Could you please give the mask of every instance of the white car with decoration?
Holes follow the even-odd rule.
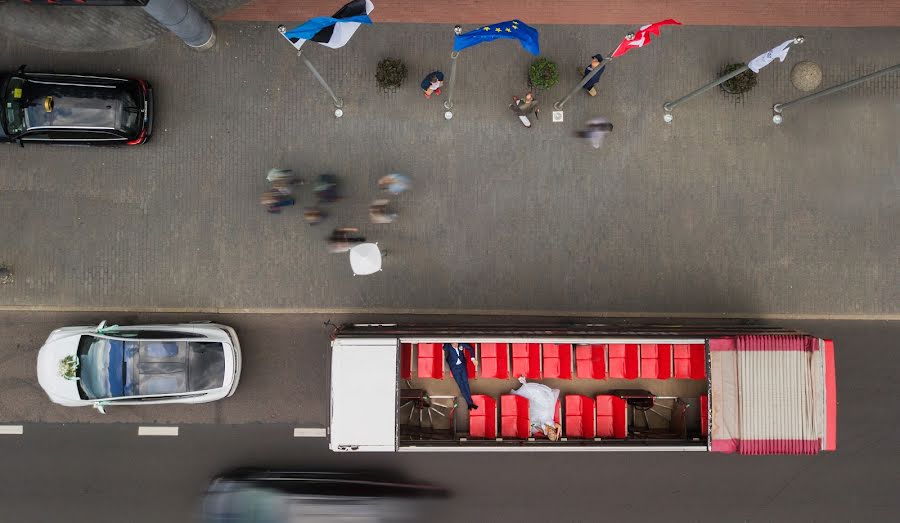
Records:
[[[103,414],[107,406],[176,403],[189,404],[211,402],[231,396],[238,385],[241,366],[241,350],[236,333],[231,327],[209,323],[127,326],[107,325],[105,321],[96,326],[65,327],[53,331],[39,351],[37,363],[38,382],[53,402],[65,406],[92,406]]]

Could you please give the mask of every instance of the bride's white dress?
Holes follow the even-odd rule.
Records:
[[[552,389],[545,385],[538,383],[525,383],[518,389],[510,391],[514,394],[526,398],[529,402],[529,415],[532,433],[543,429],[544,426],[552,426],[554,423],[555,406],[560,393],[560,389]]]

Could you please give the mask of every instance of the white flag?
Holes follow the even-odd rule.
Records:
[[[758,73],[764,67],[773,61],[778,58],[780,62],[784,61],[788,53],[790,45],[795,41],[792,39],[785,42],[764,54],[760,55],[749,62],[748,66],[754,73]]]

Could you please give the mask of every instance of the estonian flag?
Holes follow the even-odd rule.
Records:
[[[374,9],[374,5],[368,0],[352,0],[346,4],[331,17],[317,17],[309,20],[303,24],[285,32],[284,36],[299,50],[305,41],[310,40],[331,48],[340,48],[348,42],[361,24],[373,24],[368,14]]]

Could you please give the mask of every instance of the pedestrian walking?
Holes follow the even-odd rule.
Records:
[[[304,209],[304,220],[311,226],[317,225],[322,222],[327,215],[324,211],[317,207],[308,207]]]
[[[575,135],[586,140],[591,144],[593,148],[598,149],[603,145],[606,135],[610,133],[613,129],[613,124],[604,118],[594,118],[587,121],[584,129],[576,131]]]
[[[379,190],[395,195],[403,193],[411,188],[411,179],[405,175],[394,173],[381,177],[378,181]]]
[[[293,197],[284,194],[275,189],[269,189],[260,196],[260,204],[266,208],[267,212],[275,214],[280,213],[283,207],[295,205],[295,201]]]
[[[383,224],[392,223],[397,218],[397,214],[389,206],[391,202],[387,199],[376,199],[370,206],[369,213],[371,222],[377,224]]]
[[[440,71],[433,71],[427,75],[420,84],[426,99],[430,99],[432,94],[441,95],[441,88],[444,82],[444,74]]]
[[[513,96],[513,103],[509,105],[510,109],[516,114],[523,125],[527,128],[531,128],[532,124],[527,115],[534,114],[536,119],[540,110],[538,101],[530,90],[521,99],[517,96]]]
[[[334,203],[340,199],[339,187],[337,175],[329,174],[323,174],[318,176],[313,191],[316,196],[319,203],[320,204]]]
[[[345,227],[343,228],[335,228],[328,238],[328,248],[330,253],[341,253],[349,251],[355,244],[363,243],[366,241],[365,237],[359,236],[354,234],[359,232],[359,228]]]
[[[271,183],[275,183],[276,181],[283,180],[287,181],[292,184],[296,182],[297,179],[292,170],[288,169],[272,168],[267,173],[266,179]]]
[[[583,87],[590,96],[595,96],[598,94],[595,86],[605,70],[605,65],[601,65],[603,61],[603,58],[601,54],[596,54],[592,56],[591,63],[581,71],[580,70],[582,77],[586,76],[594,71],[593,76],[585,83]]]

